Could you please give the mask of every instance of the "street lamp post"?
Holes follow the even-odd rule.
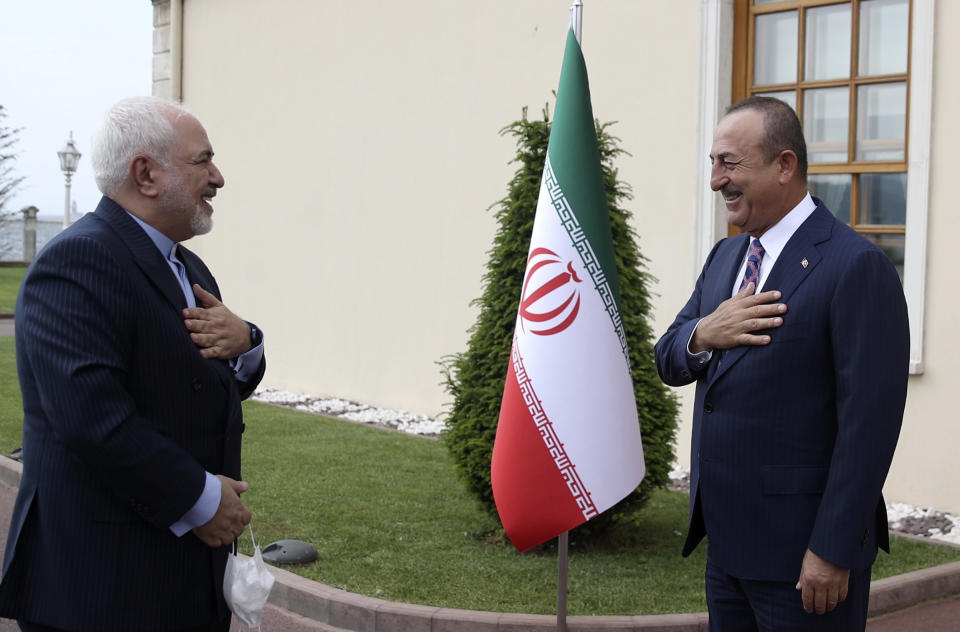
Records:
[[[77,169],[81,154],[77,149],[73,139],[71,130],[69,138],[64,148],[57,152],[60,162],[60,166],[65,176],[66,184],[64,220],[63,227],[65,230],[70,224],[70,197],[71,179],[73,174]]]

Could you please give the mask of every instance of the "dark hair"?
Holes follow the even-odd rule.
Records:
[[[765,133],[762,149],[767,163],[773,160],[784,150],[792,150],[798,158],[798,170],[801,177],[806,179],[808,166],[806,145],[801,124],[793,108],[780,99],[762,96],[752,96],[728,107],[725,114],[748,109],[758,111],[764,115]]]

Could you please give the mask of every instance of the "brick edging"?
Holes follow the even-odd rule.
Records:
[[[429,631],[434,632],[530,632],[556,629],[555,615],[538,615],[453,609],[393,602],[352,593],[301,577],[287,570],[269,566],[276,580],[269,601],[274,606],[315,621],[353,632]],[[874,617],[924,602],[960,594],[960,562],[955,562],[874,581],[871,585],[869,616]],[[619,616],[570,616],[567,620],[571,631],[640,632],[707,632],[707,613]],[[22,470],[21,463],[0,455],[0,481],[14,487],[18,486]],[[944,543],[923,539],[928,542],[940,544]]]

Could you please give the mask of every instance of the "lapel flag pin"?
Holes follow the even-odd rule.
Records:
[[[801,262],[802,267],[805,269],[808,267],[809,263],[807,259],[805,257]]]

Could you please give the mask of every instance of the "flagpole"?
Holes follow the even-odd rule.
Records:
[[[567,615],[567,578],[568,556],[568,531],[565,531],[558,536],[558,582],[557,615],[557,632],[567,632],[566,613]]]
[[[574,0],[570,8],[571,18],[571,27],[573,28],[578,44],[582,44],[582,0]]]
[[[567,607],[568,546],[569,531],[564,531],[558,537],[558,584],[557,607],[557,632],[564,632],[568,631],[566,619]],[[570,9],[570,24],[578,43],[582,44],[582,0],[573,0]]]

